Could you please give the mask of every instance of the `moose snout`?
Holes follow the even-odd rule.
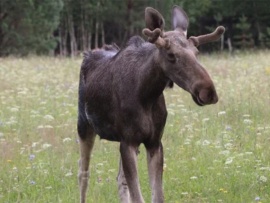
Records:
[[[207,86],[209,85],[196,84],[194,89],[193,90],[192,99],[193,97],[194,102],[200,106],[211,104],[214,104],[218,102],[218,98],[214,85]]]

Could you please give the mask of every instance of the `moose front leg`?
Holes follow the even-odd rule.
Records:
[[[158,145],[154,146],[146,147],[147,151],[147,156],[148,168],[149,178],[152,194],[152,203],[162,203],[164,202],[164,198],[162,184],[163,164],[163,149],[161,141]]]
[[[120,146],[120,150],[124,175],[127,182],[128,187],[130,194],[130,198],[132,203],[144,203],[144,200],[141,193],[139,181],[138,177],[137,164],[137,151],[138,147],[136,146],[129,145],[123,142],[121,142]]]

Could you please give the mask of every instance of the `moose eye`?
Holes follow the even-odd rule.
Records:
[[[176,61],[175,55],[172,53],[168,53],[167,56],[168,61],[172,62],[172,63]]]

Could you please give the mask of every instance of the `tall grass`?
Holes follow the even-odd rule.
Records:
[[[224,202],[228,203],[251,202],[270,202],[270,59],[270,51],[265,51],[257,52],[237,53],[232,56],[225,54],[204,55],[200,57],[201,62],[207,69],[214,80],[219,97],[219,104],[203,107],[199,107],[194,104],[190,95],[177,87],[165,91],[166,101],[169,114],[163,140],[165,157],[164,174],[164,188],[166,202],[174,203],[191,202]],[[81,59],[76,60],[41,57],[31,57],[23,59],[11,58],[0,59],[0,202],[7,203],[18,202],[22,203],[37,202],[79,202],[79,193],[77,183],[77,161],[79,157],[76,128],[78,75]],[[97,139],[91,161],[91,176],[88,194],[88,201],[93,203],[118,202],[116,178],[118,169],[119,151],[119,144]],[[139,158],[139,169],[141,186],[146,202],[150,202],[151,196],[148,182],[145,152],[141,146]]]

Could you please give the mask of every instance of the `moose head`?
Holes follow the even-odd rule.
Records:
[[[148,41],[156,45],[159,50],[158,62],[168,78],[182,88],[190,93],[195,103],[201,106],[208,104],[212,104],[217,103],[218,97],[212,81],[210,77],[202,65],[198,61],[196,56],[197,56],[199,52],[197,48],[199,46],[206,43],[218,40],[225,31],[224,27],[220,26],[212,33],[195,37],[194,36],[187,38],[187,29],[189,24],[189,20],[184,10],[177,6],[174,6],[172,12],[172,23],[173,31],[164,32],[165,23],[164,19],[158,11],[148,6],[145,11],[145,19],[146,27],[143,31],[143,34],[148,37]]]

